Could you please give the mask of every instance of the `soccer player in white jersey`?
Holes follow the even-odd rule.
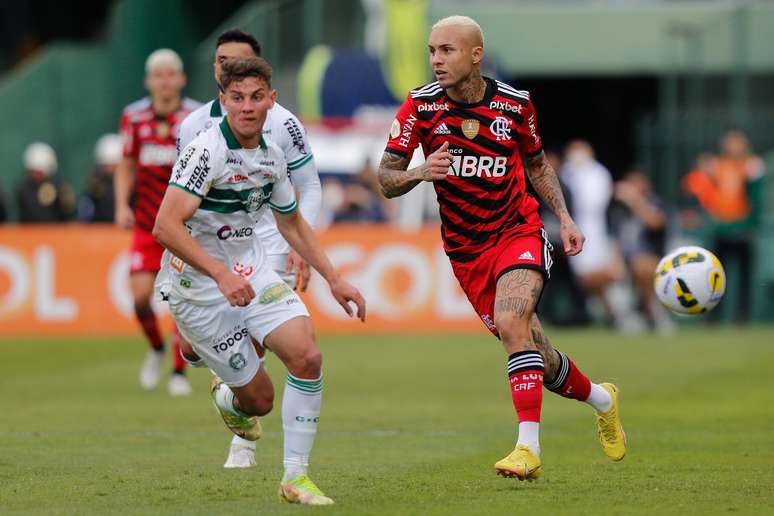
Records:
[[[253,235],[269,206],[274,213],[280,233],[328,282],[333,296],[350,316],[354,315],[350,302],[356,305],[357,317],[365,321],[365,302],[358,290],[341,278],[328,260],[313,232],[298,211],[282,150],[262,137],[262,126],[277,94],[271,87],[271,68],[262,58],[254,57],[222,63],[220,100],[227,112],[221,122],[202,133],[184,148],[175,166],[152,233],[174,256],[164,263],[159,289],[169,301],[170,310],[180,331],[196,353],[216,375],[210,388],[216,405],[230,430],[249,436],[257,424],[256,416],[265,415],[273,408],[273,385],[255,348],[258,342],[275,353],[289,369],[282,408],[284,435],[284,473],[278,493],[287,502],[317,505],[333,504],[308,477],[307,467],[319,419],[322,387],[321,354],[316,345],[309,313],[297,294],[271,268],[261,241]]]
[[[274,142],[284,151],[291,180],[299,195],[299,210],[308,223],[313,227],[319,214],[321,203],[321,185],[304,127],[292,113],[276,102],[269,111],[263,129],[263,135]],[[289,246],[278,231],[273,217],[267,212],[255,229],[255,236],[261,240],[266,250],[268,264],[288,285],[301,291],[306,289],[309,278],[309,268],[305,261]],[[228,60],[261,56],[261,46],[253,36],[238,29],[230,29],[221,34],[216,43],[214,66],[215,81],[220,85],[221,65]],[[183,122],[178,135],[178,153],[194,139],[198,134],[221,121],[225,109],[218,97],[191,113]],[[256,443],[236,435],[232,439],[224,468],[248,468],[256,465],[255,455]],[[183,354],[196,366],[190,349],[183,343]]]

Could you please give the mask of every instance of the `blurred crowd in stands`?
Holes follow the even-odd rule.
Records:
[[[715,252],[724,264],[736,263],[739,304],[732,317],[737,321],[745,322],[750,301],[755,237],[764,213],[764,163],[751,149],[745,132],[734,128],[722,135],[717,152],[705,152],[696,157],[694,168],[682,178],[678,206],[669,206],[655,192],[647,170],[634,166],[615,177],[596,157],[591,145],[581,140],[570,142],[563,151],[546,152],[558,173],[570,211],[587,238],[583,253],[570,259],[556,251],[551,280],[546,287],[541,305],[541,316],[551,325],[585,325],[596,318],[625,333],[649,329],[668,334],[675,324],[653,297],[652,274],[660,258],[686,234]],[[57,155],[50,145],[40,142],[29,144],[22,158],[25,171],[13,193],[18,211],[15,219],[22,223],[54,223],[72,221],[112,223],[114,216],[113,173],[122,156],[122,141],[118,134],[105,134],[95,145],[94,166],[80,196],[57,176]],[[318,229],[341,223],[383,223],[406,227],[439,222],[431,184],[423,184],[418,190],[426,189],[411,199],[411,223],[405,224],[407,206],[381,197],[374,162],[367,158],[356,174],[322,174],[323,202]],[[555,248],[560,249],[559,222],[548,209],[540,212]],[[12,220],[4,194],[0,190],[0,221]]]

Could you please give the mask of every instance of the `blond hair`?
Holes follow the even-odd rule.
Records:
[[[459,15],[455,15],[446,17],[439,20],[432,26],[431,30],[434,30],[438,28],[449,27],[460,27],[467,28],[474,32],[483,47],[484,39],[483,32],[479,24],[473,19],[467,16]]]

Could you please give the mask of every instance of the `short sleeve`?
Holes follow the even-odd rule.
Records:
[[[543,149],[542,140],[539,134],[536,111],[531,99],[530,99],[523,114],[524,120],[519,129],[520,136],[519,141],[519,146],[521,153],[527,156],[534,156],[540,153]]]
[[[131,119],[130,113],[123,113],[120,120],[120,132],[123,142],[123,156],[126,157],[137,159],[139,154],[139,147],[135,133],[135,126]]]
[[[179,129],[176,145],[177,145],[177,154],[179,158],[183,150],[192,142],[192,140],[197,136],[195,130],[195,117],[193,114],[189,114],[182,122]]]
[[[395,118],[392,123],[386,148],[387,151],[404,156],[411,156],[419,144],[419,135],[416,127],[417,119],[417,113],[410,92],[406,99],[398,111]]]
[[[271,196],[269,200],[269,206],[275,211],[284,214],[289,214],[297,210],[297,205],[295,191],[286,173],[284,173],[285,168],[281,168],[273,187]]]
[[[206,195],[212,185],[215,173],[212,170],[212,151],[203,145],[200,138],[184,148],[174,167],[170,179],[170,185],[175,186],[195,195],[202,198]]]
[[[285,154],[288,170],[295,170],[300,168],[312,160],[312,155],[311,148],[308,141],[306,131],[304,127],[294,115],[291,114],[282,124],[285,138],[280,138],[278,142]]]

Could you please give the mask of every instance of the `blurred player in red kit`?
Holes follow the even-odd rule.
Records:
[[[383,193],[389,198],[403,195],[422,181],[432,181],[438,198],[444,247],[458,281],[486,327],[501,341],[508,356],[507,365],[511,395],[520,425],[515,450],[494,465],[497,473],[527,481],[542,476],[539,436],[543,386],[559,395],[588,403],[596,410],[599,436],[606,455],[615,462],[622,459],[626,451],[626,442],[618,411],[618,389],[612,384],[593,384],[566,355],[552,348],[535,313],[545,281],[549,280],[552,250],[538,213],[538,201],[526,191],[526,175],[537,193],[561,221],[561,237],[566,255],[581,253],[585,238],[568,213],[557,176],[545,156],[537,127],[536,112],[529,93],[481,75],[480,66],[484,53],[483,33],[477,22],[465,16],[452,16],[435,23],[429,37],[430,64],[437,80],[409,92],[392,125],[379,173]],[[427,160],[421,166],[407,170],[414,150],[421,144]]]
[[[155,313],[151,306],[154,282],[164,248],[152,237],[152,230],[160,203],[164,195],[177,156],[176,139],[179,126],[187,115],[201,105],[190,99],[181,97],[181,91],[186,82],[182,62],[178,54],[169,49],[159,49],[150,54],[145,63],[145,85],[150,94],[124,108],[120,124],[124,145],[123,158],[116,171],[114,182],[116,203],[115,222],[120,228],[133,229],[133,239],[130,255],[130,286],[134,301],[135,313],[151,348],[140,370],[140,385],[146,389],[153,389],[158,385],[165,348]],[[174,370],[167,385],[171,395],[187,395],[192,391],[185,374],[185,363],[179,352],[179,334],[174,330]]]

